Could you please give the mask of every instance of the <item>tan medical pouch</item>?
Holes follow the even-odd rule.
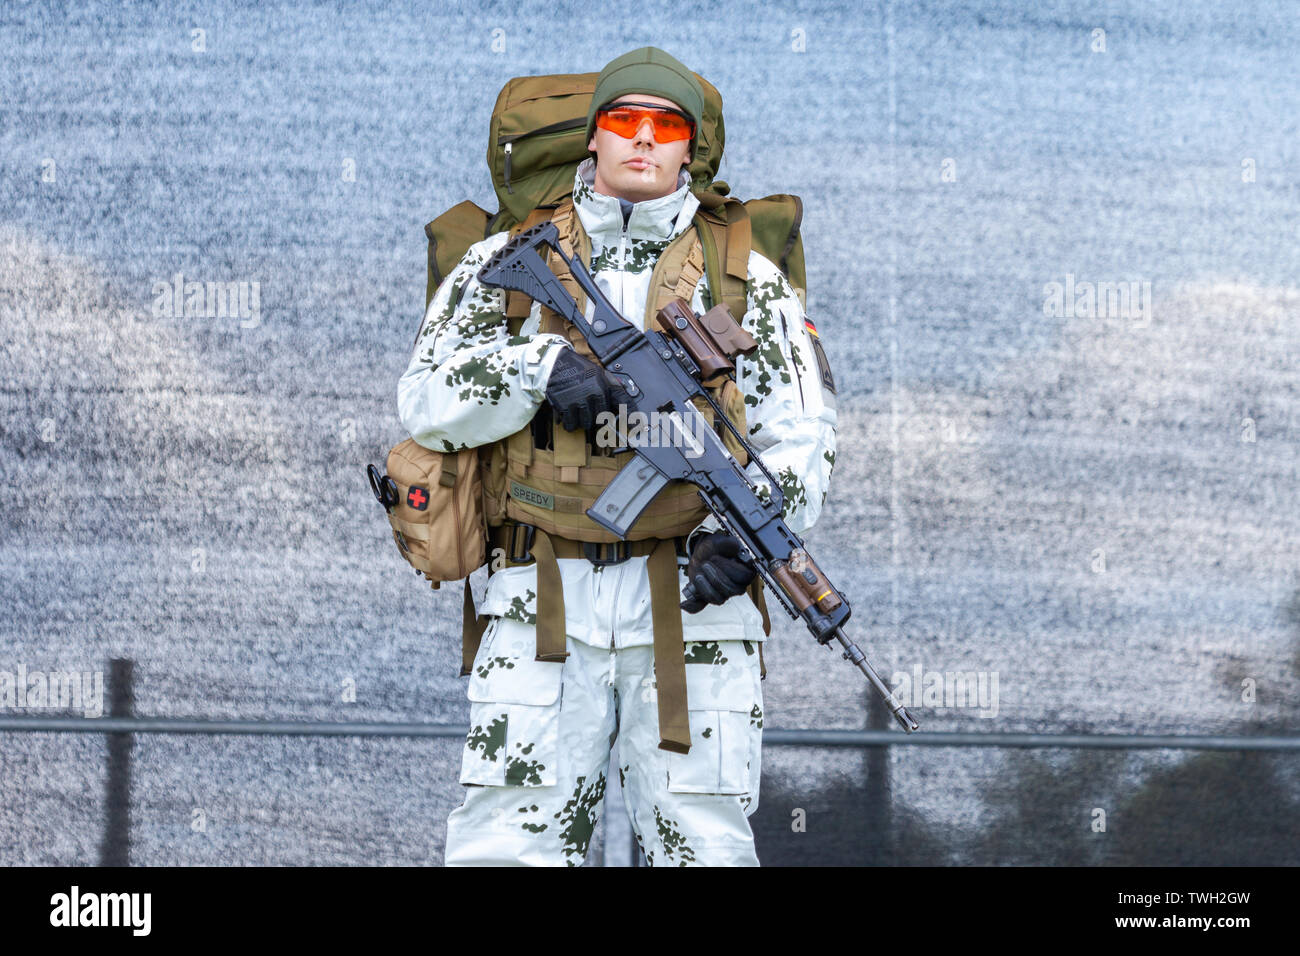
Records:
[[[387,461],[387,475],[380,479],[378,490],[372,473],[372,488],[385,506],[395,542],[406,560],[438,590],[442,582],[462,579],[485,564],[487,533],[483,505],[483,488],[477,447],[450,453],[435,452],[408,438],[391,449]]]

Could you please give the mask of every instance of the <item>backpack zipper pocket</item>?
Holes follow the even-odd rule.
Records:
[[[499,137],[498,144],[503,148],[505,155],[504,182],[509,194],[513,194],[511,183],[512,154],[515,143],[528,137],[569,131],[579,128],[585,128],[586,118],[582,117],[563,121],[533,130],[507,137]]]

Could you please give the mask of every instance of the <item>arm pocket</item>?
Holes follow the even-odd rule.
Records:
[[[726,649],[730,659],[727,664],[700,665],[692,664],[686,667],[688,712],[691,732],[691,750],[689,754],[668,753],[667,790],[676,793],[722,794],[748,794],[758,769],[755,762],[761,742],[761,729],[751,721],[751,713],[758,704],[756,683],[746,654],[740,648],[742,642],[725,642],[718,646]]]
[[[555,786],[563,663],[536,662],[531,648],[520,655],[523,643],[509,639],[512,626],[532,630],[499,617],[486,636],[474,663],[468,694],[471,704],[470,727],[462,757],[460,783],[490,786],[537,787]]]

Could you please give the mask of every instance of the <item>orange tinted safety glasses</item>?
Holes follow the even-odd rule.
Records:
[[[601,107],[596,114],[596,126],[626,138],[633,138],[645,119],[651,119],[654,139],[660,143],[665,143],[693,138],[695,131],[695,122],[691,117],[681,111],[659,105],[624,102]]]

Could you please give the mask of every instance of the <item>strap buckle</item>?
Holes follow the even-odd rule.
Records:
[[[518,523],[509,526],[507,541],[507,558],[512,563],[524,563],[534,559],[531,551],[535,538],[536,527],[528,524]],[[519,530],[523,530],[523,553],[519,553]]]
[[[583,556],[595,566],[607,566],[621,563],[631,557],[631,543],[625,540],[607,543],[595,542],[582,542]]]

